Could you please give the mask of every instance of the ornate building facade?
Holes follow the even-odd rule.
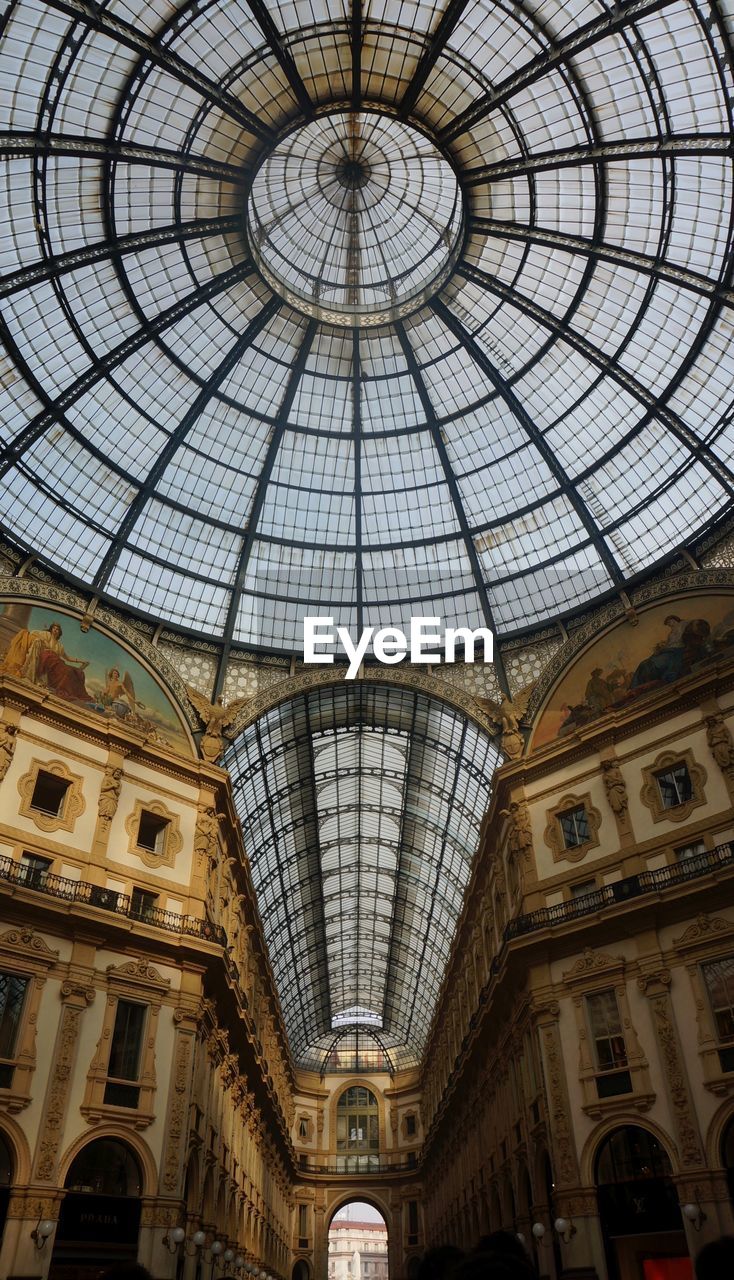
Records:
[[[543,1275],[631,1279],[647,1257],[675,1263],[734,1225],[734,744],[734,662],[731,645],[734,594],[702,578],[681,592],[662,586],[626,618],[599,616],[557,649],[545,670],[497,719],[506,744],[421,1064],[397,1071],[369,1039],[357,1053],[338,1037],[317,1072],[293,1062],[230,778],[192,733],[197,718],[168,662],[110,622],[95,624],[37,593],[7,596],[3,616],[0,864],[2,1023],[0,1144],[2,1275],[94,1279],[105,1262],[137,1256],[159,1280],[260,1272],[287,1280],[326,1277],[330,1219],[350,1199],[368,1199],[386,1217],[391,1276],[410,1276],[426,1246],[449,1241],[469,1248],[485,1232],[502,1226],[523,1236]],[[293,677],[285,674],[272,702],[293,695]]]

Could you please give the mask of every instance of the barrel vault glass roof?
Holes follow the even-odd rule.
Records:
[[[472,0],[269,1],[9,0],[1,52],[5,362],[0,413],[0,518],[16,540],[92,591],[194,632],[285,653],[299,647],[303,614],[325,612],[347,627],[438,612],[448,625],[486,622],[508,635],[612,592],[692,538],[730,503],[732,488],[732,61],[730,0]],[[280,194],[296,217],[271,216]],[[283,156],[285,193],[273,181]]]
[[[497,748],[486,734],[448,706],[413,691],[358,682],[314,690],[274,709],[244,732],[228,751],[227,760],[293,1056],[301,1066],[315,1070],[368,1068],[394,1070],[416,1066],[429,1028],[479,838],[479,824],[488,804],[490,779],[498,759]]]

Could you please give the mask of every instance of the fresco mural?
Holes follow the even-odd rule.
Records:
[[[724,653],[734,654],[734,595],[689,595],[670,600],[641,612],[636,627],[625,620],[596,641],[579,657],[554,690],[541,715],[532,738],[532,747],[541,746],[592,722],[609,710],[625,706],[647,693],[694,672]]]
[[[9,674],[46,689],[63,699],[135,728],[162,744],[190,756],[192,749],[181,718],[172,701],[140,661],[113,639],[92,627],[84,633],[78,619],[54,609],[14,600],[0,603],[0,674]]]

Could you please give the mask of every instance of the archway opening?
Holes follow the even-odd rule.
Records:
[[[329,1230],[328,1245],[328,1280],[389,1280],[388,1265],[388,1233],[385,1218],[373,1205],[356,1199],[341,1207],[332,1219]]]
[[[127,1144],[115,1138],[100,1138],[85,1145],[72,1162],[65,1180],[66,1195],[62,1203],[48,1280],[95,1280],[101,1269],[114,1263],[134,1262],[137,1258],[143,1184],[142,1172],[137,1157]]]
[[[654,1263],[655,1276],[663,1280],[693,1275],[669,1156],[654,1134],[640,1126],[631,1125],[618,1128],[608,1135],[597,1151],[595,1168],[600,1220],[607,1254],[610,1280],[629,1280],[633,1277],[647,1276]]]

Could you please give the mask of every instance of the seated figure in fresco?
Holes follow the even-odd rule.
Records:
[[[0,666],[0,671],[23,678],[47,688],[58,695],[74,701],[87,702],[91,700],[85,684],[84,669],[89,665],[87,661],[69,656],[61,643],[62,629],[58,622],[52,622],[48,630],[36,631],[20,630],[14,637]]]
[[[659,643],[652,654],[638,665],[632,677],[631,689],[662,682],[669,683],[690,672],[694,664],[707,656],[711,625],[704,619],[696,619],[686,622],[675,615],[669,615],[663,622],[670,629],[667,638]]]

